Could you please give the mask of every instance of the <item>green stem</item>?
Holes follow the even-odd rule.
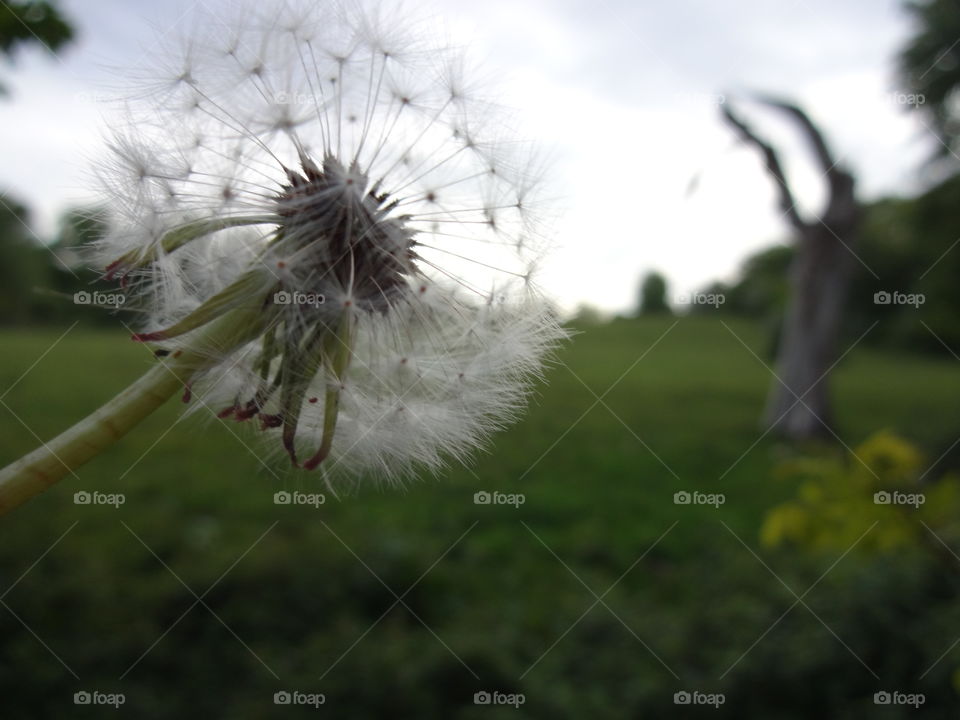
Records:
[[[197,371],[209,365],[211,358],[220,357],[260,334],[264,328],[265,316],[258,308],[241,308],[227,313],[194,339],[191,347],[171,354],[100,408],[49,442],[0,471],[0,515],[5,514],[46,489],[96,456],[119,439],[186,385]]]
[[[183,380],[164,366],[156,366],[99,409],[52,440],[0,471],[0,514],[4,514],[45,490],[107,448],[165,402],[183,386]]]

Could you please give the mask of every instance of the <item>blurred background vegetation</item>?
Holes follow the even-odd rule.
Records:
[[[644,275],[634,316],[609,319],[587,306],[570,323],[578,335],[561,353],[526,420],[500,435],[477,464],[399,491],[365,490],[312,508],[274,505],[277,490],[326,493],[319,480],[266,458],[247,428],[188,414],[172,403],[71,479],[2,520],[0,563],[0,680],[4,717],[61,718],[78,711],[72,694],[83,689],[125,693],[125,710],[138,717],[276,717],[275,691],[324,692],[326,715],[340,718],[681,717],[674,692],[724,693],[716,718],[956,717],[960,706],[960,403],[960,216],[960,176],[951,171],[922,195],[880,199],[866,205],[839,343],[845,349],[875,326],[834,371],[835,436],[825,441],[789,442],[758,426],[787,302],[793,244],[777,244],[745,260],[738,278],[702,288],[725,303],[676,305],[663,273]],[[98,274],[84,265],[81,249],[104,231],[108,218],[95,207],[66,211],[54,238],[34,234],[29,209],[4,192],[0,213],[1,463],[10,462],[79,419],[150,366],[150,355],[128,341],[128,318],[72,302],[74,292],[99,288]],[[902,53],[903,91],[918,92],[947,149],[931,161],[950,167],[958,140],[959,12],[954,2],[913,2],[920,31]],[[0,51],[9,54],[33,40],[56,47],[72,38],[69,23],[49,4],[20,2],[0,8]],[[474,706],[474,692],[524,693],[524,708]],[[473,494],[483,490],[525,494],[519,507],[475,505]],[[874,705],[877,691],[924,693],[923,707]],[[124,493],[121,507],[75,505],[74,491]],[[922,306],[876,304],[875,292],[923,293]],[[720,506],[676,504],[676,492],[722,493]],[[877,492],[924,497],[916,506],[877,502]]]

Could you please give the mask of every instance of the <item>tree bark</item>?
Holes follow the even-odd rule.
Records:
[[[832,434],[833,416],[829,390],[829,373],[838,356],[837,349],[846,294],[855,257],[852,250],[862,214],[854,192],[854,177],[838,166],[828,149],[821,132],[800,108],[789,103],[769,98],[758,98],[760,102],[788,114],[800,127],[811,146],[828,184],[829,198],[824,212],[810,220],[801,218],[775,149],[757,136],[725,103],[721,108],[723,116],[743,141],[757,148],[763,155],[766,169],[778,186],[781,207],[795,234],[795,254],[789,273],[790,292],[777,355],[776,374],[763,417],[764,426],[796,441]]]

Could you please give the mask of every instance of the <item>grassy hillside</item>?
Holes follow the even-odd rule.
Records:
[[[871,717],[873,691],[918,682],[916,669],[950,645],[921,617],[926,589],[909,588],[913,567],[907,562],[884,568],[851,555],[803,599],[823,622],[799,605],[767,635],[762,635],[796,600],[778,578],[800,595],[837,559],[761,551],[757,532],[765,512],[796,489],[771,477],[771,467],[786,450],[760,432],[758,421],[770,376],[763,353],[769,340],[753,325],[698,317],[621,322],[585,330],[564,349],[524,421],[500,435],[475,464],[395,490],[364,486],[335,500],[315,475],[292,474],[256,431],[200,413],[183,418],[183,405],[172,401],[113,449],[0,522],[0,590],[6,610],[0,609],[0,691],[12,716],[64,717],[79,690],[125,693],[125,707],[140,717],[277,717],[276,690],[324,693],[329,717],[518,717],[514,708],[475,706],[474,691],[523,692],[525,717],[660,717],[676,712],[672,694],[681,689],[727,693],[715,717],[808,717],[829,702],[842,709],[832,717]],[[145,370],[151,358],[124,335],[75,328],[58,340],[60,332],[2,332],[0,463],[10,462],[77,420]],[[856,348],[834,373],[841,441],[853,446],[878,428],[892,428],[937,458],[960,431],[960,363],[878,353]],[[930,705],[955,702],[949,659],[920,682]],[[890,595],[901,609],[881,622],[910,635],[905,639],[878,632],[860,612],[874,598]],[[274,492],[283,489],[326,494],[320,508],[274,505]],[[79,490],[125,494],[120,508],[73,504]],[[723,493],[721,507],[675,505],[674,492]],[[477,491],[524,494],[521,507],[475,505]],[[919,624],[907,632],[902,615]]]

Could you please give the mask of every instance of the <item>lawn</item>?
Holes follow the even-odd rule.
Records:
[[[797,489],[771,477],[773,465],[788,451],[757,424],[771,377],[761,328],[741,321],[700,316],[617,322],[584,329],[563,349],[523,421],[499,435],[475,463],[398,489],[364,486],[332,496],[317,475],[291,473],[267,440],[248,427],[169,403],[111,450],[0,522],[0,688],[7,717],[55,718],[74,712],[74,692],[123,693],[126,709],[138,717],[281,717],[273,696],[277,691],[324,694],[321,714],[336,718],[661,717],[676,713],[675,691],[726,694],[714,717],[808,717],[830,704],[836,717],[873,717],[872,692],[914,685],[927,694],[926,710],[954,716],[958,697],[949,684],[960,650],[919,681],[918,676],[950,644],[949,629],[922,617],[930,596],[948,593],[908,561],[879,564],[855,554],[841,558],[761,549],[757,535],[765,512]],[[151,357],[124,334],[75,327],[71,330],[2,330],[0,463],[10,462],[88,413],[148,367]],[[889,354],[858,345],[844,358],[833,376],[840,442],[852,447],[878,429],[889,427],[937,458],[960,434],[960,362]],[[325,494],[320,507],[276,505],[273,494],[282,490]],[[474,705],[477,691],[523,694],[524,707]],[[74,504],[76,491],[124,494],[119,507]],[[674,504],[679,490],[724,495],[720,507]],[[520,507],[474,504],[478,491],[523,495]],[[876,620],[864,607],[891,606]],[[824,575],[799,606],[794,600]]]

